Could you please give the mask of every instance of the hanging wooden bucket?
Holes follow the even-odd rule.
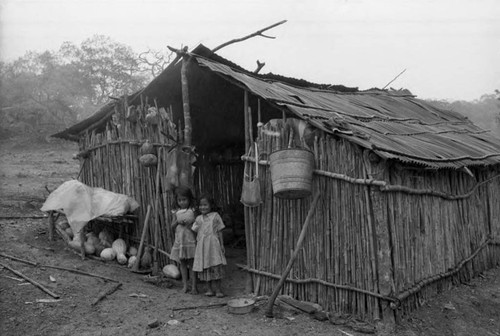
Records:
[[[314,160],[314,156],[312,152],[302,149],[293,149],[289,148],[274,152],[269,156],[271,177],[272,182],[273,192],[276,197],[290,199],[295,199],[307,197],[311,194]]]

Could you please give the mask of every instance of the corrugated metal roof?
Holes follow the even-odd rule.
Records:
[[[296,87],[284,83],[259,79],[247,73],[235,70],[228,66],[194,55],[199,65],[219,74],[237,81],[254,94],[285,108],[314,125],[328,132],[335,133],[360,145],[373,150],[382,157],[437,168],[460,168],[464,166],[500,164],[500,139],[472,124],[469,120],[458,113],[441,109],[412,96],[393,95],[383,91],[372,91],[345,93],[310,88]]]

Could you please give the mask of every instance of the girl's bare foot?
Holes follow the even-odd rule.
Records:
[[[216,295],[217,298],[221,298],[225,297],[225,294],[221,292],[217,292]]]
[[[205,294],[205,296],[209,296],[210,297],[215,295],[213,291],[207,291]]]
[[[190,294],[195,295],[199,294],[198,290],[195,288],[193,288],[190,292]]]
[[[187,285],[183,287],[182,290],[183,293],[187,293],[188,292],[188,288]]]

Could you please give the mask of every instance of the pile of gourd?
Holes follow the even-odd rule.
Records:
[[[92,232],[86,233],[86,240],[84,244],[85,253],[90,255],[94,254],[107,261],[112,261],[116,259],[117,262],[122,265],[128,264],[128,267],[132,267],[136,260],[137,248],[133,246],[128,246],[124,239],[120,238],[114,239],[108,231],[104,229],[96,237],[96,234]]]
[[[127,246],[127,243],[122,238],[114,239],[111,233],[105,229],[97,234],[93,232],[90,232],[85,235],[85,240],[83,244],[85,255],[94,255],[108,261],[116,260],[119,264],[123,265],[127,264],[128,268],[132,268],[137,261],[137,257],[138,251],[136,247],[132,246]],[[75,237],[73,232],[66,219],[61,219],[57,224],[61,230],[64,230],[70,239],[69,246],[79,251],[82,242],[78,239],[79,235]],[[146,269],[150,267],[152,263],[152,259],[151,248],[147,245],[141,258],[139,266]]]

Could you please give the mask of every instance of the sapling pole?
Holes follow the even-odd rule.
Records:
[[[313,216],[314,210],[318,202],[320,196],[320,192],[317,192],[312,202],[300,234],[295,248],[286,268],[282,275],[280,280],[273,292],[269,300],[267,308],[265,314],[268,317],[273,317],[273,309],[274,303],[282,287],[285,282],[288,275],[289,274],[297,256],[301,249],[305,236],[306,231],[309,224]]]
[[[192,128],[190,110],[188,83],[187,73],[188,69],[188,64],[189,60],[188,56],[184,56],[182,60],[181,75],[182,95],[184,118],[184,146],[191,147],[191,140]]]
[[[160,205],[160,181],[161,159],[162,149],[160,146],[157,153],[158,157],[156,177],[155,186],[155,202],[154,209],[155,213],[154,216],[155,226],[153,231],[154,233],[154,243],[157,248],[160,244],[160,213],[159,209]],[[158,261],[159,257],[159,251],[156,249],[153,256],[153,274],[157,275],[159,271]]]
[[[151,207],[149,204],[148,206],[146,215],[140,243],[137,254],[137,258],[132,268],[133,271],[138,271],[143,250],[145,238],[147,232],[149,220],[150,215]]]

